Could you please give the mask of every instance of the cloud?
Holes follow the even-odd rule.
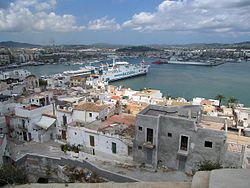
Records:
[[[250,0],[194,0],[190,1],[184,0],[164,0],[157,8],[154,12],[144,12],[138,13],[133,15],[131,19],[124,22],[121,26],[123,28],[131,28],[132,30],[145,31],[164,31],[187,32],[205,32],[212,33],[210,32],[221,33],[233,33],[231,34],[240,33],[250,33],[250,10]]]
[[[240,8],[250,6],[250,1],[248,0],[216,0],[194,0],[193,3],[193,4],[195,7],[204,8],[214,9],[215,8]]]
[[[59,15],[52,11],[51,10],[55,8],[56,4],[56,0],[47,0],[43,1],[35,0],[18,0],[10,4],[10,6],[4,9],[0,9],[0,32],[12,32],[35,31],[54,31],[61,32],[82,31],[84,28],[84,26],[79,26],[76,24],[76,20],[74,16],[69,14]]]
[[[88,24],[88,29],[91,30],[118,30],[120,29],[120,25],[116,23],[115,18],[111,19],[107,19],[109,18],[106,16],[104,17],[102,17],[102,18],[91,21]]]

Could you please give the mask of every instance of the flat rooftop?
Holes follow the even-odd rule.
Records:
[[[149,109],[148,111],[143,114],[148,115],[155,116],[162,115],[167,115],[168,113],[168,112],[160,110]],[[176,111],[172,113],[177,113],[177,111]]]
[[[229,143],[235,143],[245,145],[249,145],[250,147],[250,137],[242,136],[240,135],[239,137],[238,132],[234,132],[228,131],[227,134],[227,138],[226,142]]]
[[[190,105],[188,106],[165,106],[149,105],[149,106],[140,112],[139,114],[147,115],[152,116],[157,116],[162,115],[178,117],[187,118],[191,115],[191,118],[194,119],[197,117],[201,109],[201,107],[199,106]]]
[[[213,121],[209,121],[201,120],[200,124],[199,122],[200,127],[204,128],[209,129],[220,131],[224,131],[224,123],[215,122]]]
[[[69,123],[68,126],[75,127],[82,127],[92,130],[97,131],[101,129],[102,128],[104,128],[103,122],[99,121],[95,121],[90,123],[78,122],[74,121],[74,122]]]

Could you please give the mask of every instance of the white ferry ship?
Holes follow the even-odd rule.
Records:
[[[127,62],[115,62],[113,59],[113,64],[101,65],[101,67],[100,71],[101,77],[104,82],[110,82],[118,80],[136,76],[141,75],[147,74],[149,67],[150,66],[143,63],[145,62],[143,62],[136,64],[130,64]]]
[[[94,73],[94,71],[95,67],[85,66],[86,67],[82,67],[78,70],[76,70],[64,71],[63,74],[69,76],[76,76],[90,74]]]

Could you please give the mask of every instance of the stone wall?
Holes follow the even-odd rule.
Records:
[[[138,181],[129,177],[118,174],[117,173],[108,171],[100,168],[89,162],[85,160],[79,161],[80,160],[75,160],[63,158],[54,158],[46,156],[30,154],[26,154],[26,155],[22,157],[15,161],[15,164],[18,166],[25,167],[28,173],[29,181],[32,182],[37,182],[38,178],[43,177],[41,178],[46,178],[51,182],[67,182],[70,178],[64,175],[62,167],[66,165],[76,167],[85,168],[96,174],[98,176],[113,182],[134,182]]]

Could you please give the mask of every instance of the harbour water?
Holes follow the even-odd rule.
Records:
[[[144,88],[150,88],[159,89],[166,95],[183,97],[187,99],[190,99],[194,97],[201,97],[212,98],[221,92],[225,97],[235,96],[239,101],[247,106],[250,106],[250,76],[249,72],[250,68],[250,62],[243,62],[241,63],[228,63],[218,66],[213,67],[207,66],[173,65],[175,64],[162,64],[160,65],[152,64],[147,75],[114,82],[111,84],[116,85],[122,85],[137,90]],[[69,66],[65,65],[45,65],[41,66],[36,66],[22,67],[39,76],[44,75],[48,75],[62,72],[66,70],[75,70],[84,65],[73,65]],[[141,61],[141,59],[128,59],[127,61],[131,63],[137,63]],[[145,62],[150,62],[155,61],[152,59],[145,59]]]

